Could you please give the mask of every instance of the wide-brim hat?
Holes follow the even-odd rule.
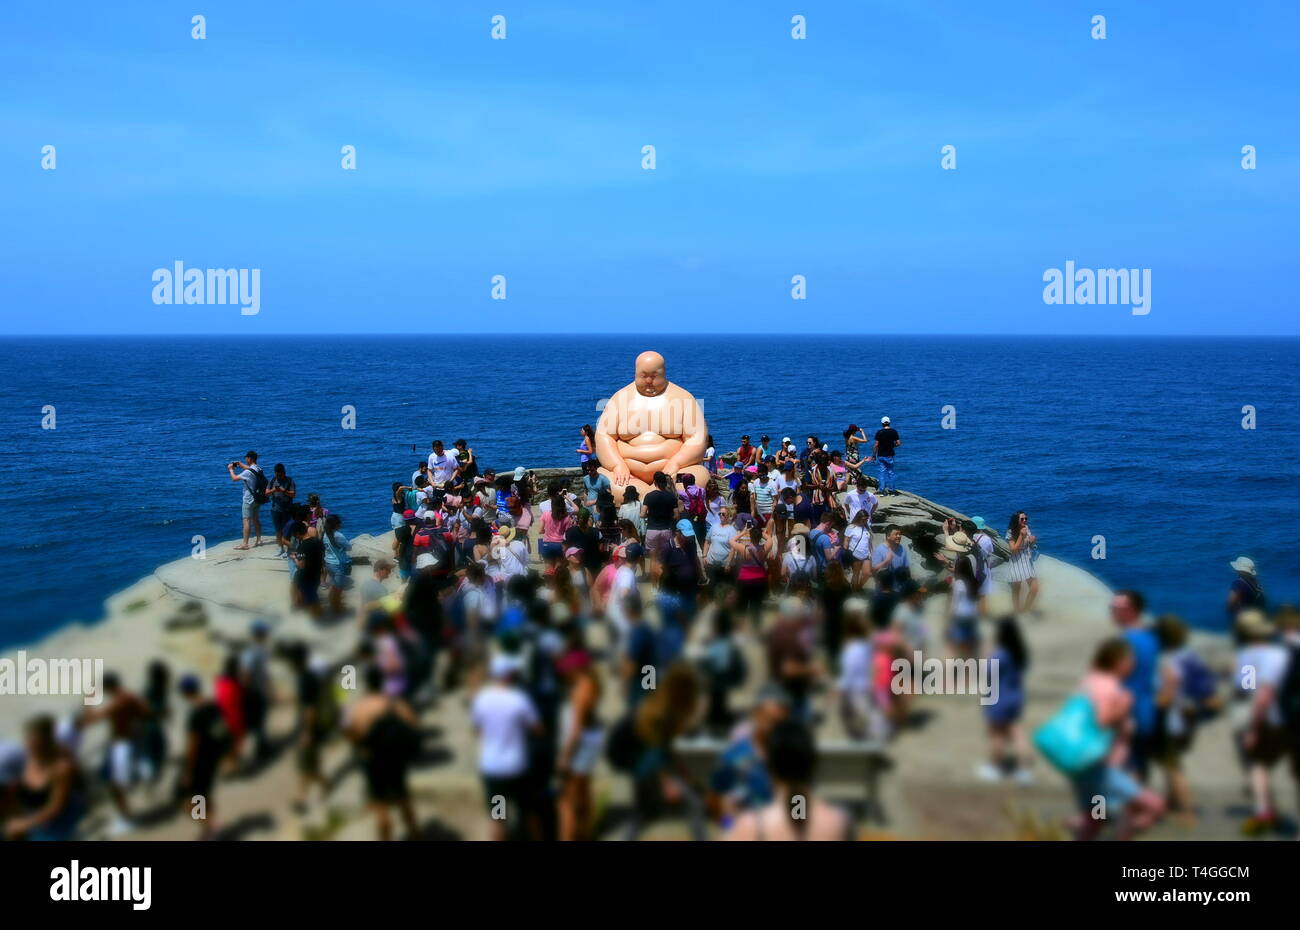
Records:
[[[509,543],[515,538],[516,532],[513,526],[504,525],[499,528],[497,535],[504,543]]]
[[[1237,616],[1235,622],[1236,629],[1241,633],[1248,636],[1270,636],[1274,631],[1274,627],[1264,612],[1255,608],[1247,608],[1240,611]]]
[[[950,536],[946,536],[943,541],[943,548],[945,551],[964,554],[970,551],[972,544],[970,538],[962,531],[958,531]]]

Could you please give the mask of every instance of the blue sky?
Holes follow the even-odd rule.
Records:
[[[1238,4],[1114,0],[966,3],[923,0],[624,4],[503,0],[432,4],[237,2],[78,4],[10,0],[0,13],[0,197],[6,219],[0,237],[0,333],[672,332],[1300,334],[1294,273],[1300,199],[1300,134],[1297,123],[1299,5],[1292,0]],[[1134,317],[1125,306],[1045,306],[1042,273],[1069,260],[1079,266],[1152,268],[1152,313]],[[186,266],[261,268],[261,313],[244,317],[232,306],[157,306],[150,300],[153,268]],[[807,276],[807,301],[789,299],[793,274]],[[57,170],[40,170],[41,146],[57,146]],[[490,300],[490,279],[506,275],[508,300]],[[357,171],[341,170],[342,145],[357,146]],[[191,14],[207,16],[207,39],[191,39]],[[957,146],[957,170],[940,169],[940,148]],[[641,146],[656,145],[657,170],[641,170]],[[507,17],[507,40],[490,39],[492,15]],[[792,14],[806,16],[808,39],[790,38]],[[1257,148],[1258,169],[1241,170],[1241,146]],[[1092,15],[1106,15],[1107,39],[1090,38]]]

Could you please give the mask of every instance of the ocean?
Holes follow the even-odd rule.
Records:
[[[387,530],[391,481],[406,481],[434,438],[468,440],[485,467],[576,465],[580,425],[597,421],[599,401],[631,380],[635,354],[650,347],[665,354],[669,376],[699,397],[719,450],[735,449],[741,434],[819,438],[836,449],[850,421],[871,432],[887,414],[904,439],[897,460],[899,486],[1004,528],[1013,510],[1026,509],[1044,553],[1084,567],[1113,585],[1142,589],[1156,612],[1173,611],[1201,628],[1221,629],[1232,558],[1253,557],[1272,603],[1300,598],[1300,561],[1289,535],[1300,475],[1300,339],[789,336],[422,336],[33,338],[0,340],[0,415],[8,441],[0,451],[0,566],[0,646],[30,642],[66,623],[99,619],[103,600],[165,562],[189,556],[195,534],[213,542],[239,536],[240,488],[229,480],[224,466],[254,448],[267,468],[282,461],[304,495],[316,492],[352,534]],[[1097,536],[1105,538],[1106,559],[1093,559]],[[355,430],[342,428],[348,406],[355,409]],[[1254,409],[1255,429],[1242,428],[1247,406]]]

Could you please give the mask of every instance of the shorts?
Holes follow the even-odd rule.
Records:
[[[1141,794],[1142,789],[1138,782],[1127,772],[1102,762],[1095,765],[1071,778],[1078,806],[1081,811],[1088,813],[1093,807],[1097,796],[1104,798],[1106,815],[1118,815],[1135,798]]]
[[[217,762],[207,765],[195,765],[194,774],[188,785],[189,796],[199,795],[211,800],[213,787],[217,782]]]
[[[382,762],[368,761],[364,768],[367,786],[367,792],[369,800],[376,803],[390,803],[403,800],[408,796],[407,777],[407,768],[406,764],[394,763],[386,760]]]
[[[129,787],[134,781],[134,748],[131,741],[123,739],[114,739],[108,747],[107,768],[107,774],[109,782],[118,787]]]
[[[297,769],[300,775],[315,776],[320,775],[321,745],[319,739],[310,739],[305,744],[301,744],[297,747],[296,758]]]
[[[574,752],[570,761],[569,768],[570,773],[577,775],[590,775],[594,770],[596,765],[599,760],[604,742],[603,732],[596,727],[583,732],[579,738]]]
[[[562,542],[554,542],[542,540],[539,544],[539,554],[544,559],[558,559],[563,557],[564,545]]]
[[[316,605],[319,601],[319,586],[315,584],[310,585],[299,583],[295,580],[295,586],[300,596],[304,606]]]
[[[954,617],[951,621],[948,631],[948,638],[950,642],[964,645],[977,643],[979,639],[978,619],[974,617]]]
[[[242,518],[247,520],[252,519],[260,519],[260,509],[261,505],[250,501],[244,501],[242,504]]]
[[[505,816],[508,823],[512,819],[517,807],[522,807],[522,801],[526,796],[529,789],[527,774],[513,776],[502,776],[482,775],[486,805],[490,815],[497,809],[495,798],[505,799]]]
[[[670,547],[673,533],[672,529],[647,530],[645,538],[647,553],[658,559],[662,559],[662,553]]]

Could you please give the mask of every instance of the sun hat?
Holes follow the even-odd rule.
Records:
[[[971,550],[971,541],[967,534],[962,531],[958,531],[950,536],[945,536],[943,542],[943,551],[965,554]]]
[[[790,534],[793,536],[804,534],[808,534],[810,532],[810,528],[804,523],[800,522],[795,524],[790,530]]]
[[[508,525],[504,525],[499,528],[497,535],[504,543],[510,543],[515,537],[516,533],[514,527]]]
[[[514,471],[513,476],[513,481],[522,481],[525,475],[525,470],[523,466],[517,466]]]
[[[1238,613],[1235,623],[1236,629],[1243,634],[1249,636],[1268,636],[1274,632],[1274,627],[1264,612],[1255,608],[1246,608]]]
[[[1230,563],[1230,567],[1235,571],[1240,572],[1244,572],[1253,576],[1258,574],[1253,559],[1243,556],[1237,558]]]
[[[695,531],[693,526],[689,520],[684,518],[679,520],[676,525],[676,530],[680,532],[687,537],[695,537]]]

